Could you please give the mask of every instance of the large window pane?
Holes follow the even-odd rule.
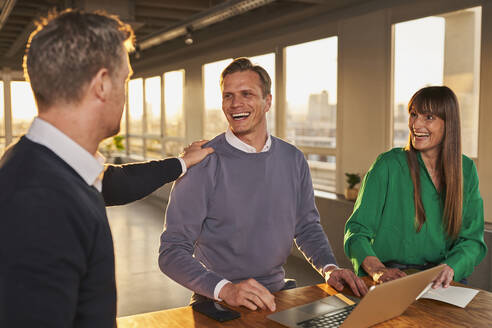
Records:
[[[128,90],[129,94],[129,102],[128,106],[129,110],[129,129],[128,134],[135,135],[143,135],[143,81],[140,77],[140,79],[129,80]]]
[[[311,167],[313,180],[319,189],[323,189],[331,191],[335,191],[335,181],[333,177],[335,173],[335,157],[326,150],[336,148],[336,118],[337,96],[337,36],[287,47],[285,51],[286,61],[286,96],[287,118],[286,135],[288,140],[302,149],[306,155]]]
[[[165,117],[165,136],[180,137],[185,137],[185,131],[184,119],[183,100],[184,77],[184,70],[175,71],[164,73]]]
[[[11,82],[11,92],[12,114],[12,134],[14,137],[18,137],[26,133],[33,119],[37,114],[34,98],[31,88],[28,82],[14,81],[16,82]]]
[[[145,79],[145,90],[146,112],[146,120],[147,134],[161,136],[161,81],[159,76],[158,76]]]
[[[267,121],[268,129],[270,133],[275,135],[275,103],[276,99],[275,90],[275,53],[271,53],[267,54],[258,56],[250,57],[251,62],[254,64],[259,65],[265,69],[268,73],[271,79],[272,85],[271,83],[272,102],[270,110],[267,113]]]
[[[222,111],[222,97],[220,87],[220,74],[230,63],[232,59],[227,59],[203,65],[204,96],[205,104],[205,111],[204,134],[205,139],[211,139],[223,132],[227,129],[228,125],[227,121]]]
[[[5,145],[5,131],[4,112],[4,88],[3,81],[0,81],[0,157],[3,152]]]
[[[307,154],[306,157],[309,164],[312,178],[313,185],[315,189],[324,190],[328,191],[335,192],[336,178],[336,156],[326,156],[315,154]]]
[[[408,121],[407,104],[413,94],[422,87],[433,85],[445,85],[451,88],[456,94],[460,103],[462,126],[462,140],[463,152],[469,156],[477,157],[478,127],[478,111],[481,13],[481,8],[477,7],[445,14],[394,24],[394,37],[395,41],[394,50],[394,133],[393,142],[394,146],[404,146],[408,140]]]

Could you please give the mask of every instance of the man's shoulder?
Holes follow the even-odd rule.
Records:
[[[304,158],[303,152],[294,145],[286,141],[274,136],[271,136],[272,142],[273,148],[274,146],[275,151],[283,155],[288,154],[293,155]]]
[[[224,153],[225,145],[225,139],[224,132],[211,140],[201,147],[210,147],[214,149],[214,152],[205,157],[202,161],[189,168],[187,172],[183,178],[185,178],[199,174],[203,174],[204,171],[215,171],[219,161],[219,157]]]
[[[66,190],[73,191],[74,185],[78,184],[79,180],[82,181],[71,168],[47,148],[24,138],[7,150],[0,161],[0,185],[2,185],[0,192],[0,202],[16,194],[29,190],[33,191],[42,190],[47,194],[51,193],[56,194],[63,199]]]

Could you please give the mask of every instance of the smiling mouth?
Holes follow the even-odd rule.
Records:
[[[250,116],[250,113],[246,112],[242,112],[242,113],[231,114],[232,118],[235,120],[241,120],[246,118]]]
[[[429,137],[430,135],[429,133],[415,132],[413,132],[414,136],[418,138],[420,138]]]

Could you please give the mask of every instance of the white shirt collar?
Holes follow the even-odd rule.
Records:
[[[230,129],[230,127],[226,130],[225,135],[226,141],[232,146],[237,149],[247,153],[257,153],[256,148],[250,145],[249,145],[241,140],[236,136],[234,134]],[[268,136],[265,144],[261,152],[265,152],[269,150],[271,146],[271,137],[269,133],[267,133]]]
[[[99,152],[95,156],[91,154],[51,124],[37,117],[33,121],[26,136],[30,140],[47,147],[74,169],[83,179],[88,185],[92,185],[101,191],[102,185],[100,176],[103,171],[105,159]]]

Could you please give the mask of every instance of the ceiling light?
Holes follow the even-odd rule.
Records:
[[[186,45],[192,45],[194,41],[191,33],[192,31],[193,30],[189,27],[186,28],[187,32],[185,36],[184,41]]]
[[[191,30],[195,31],[225,20],[262,6],[266,5],[275,1],[276,0],[229,0],[210,9],[193,16],[182,24],[163,31],[150,36],[139,43],[141,51],[173,39],[183,36],[185,36],[185,44],[193,43],[193,39],[191,35]]]

